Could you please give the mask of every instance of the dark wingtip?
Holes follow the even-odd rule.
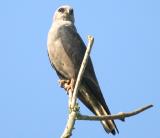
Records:
[[[113,130],[110,132],[114,135],[116,135],[116,132],[117,131]]]
[[[113,135],[119,134],[119,132],[117,128],[116,128],[111,131],[110,131],[107,129],[106,128],[103,124],[104,131],[105,130],[108,134],[111,133]]]
[[[116,131],[114,130],[113,130],[110,132],[114,135],[116,135]],[[119,135],[119,131],[117,131],[117,135],[118,133]]]

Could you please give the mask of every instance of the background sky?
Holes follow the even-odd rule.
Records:
[[[90,34],[95,37],[95,41],[91,55],[96,73],[104,96],[109,106],[112,113],[117,113],[121,111],[127,112],[147,104],[153,103],[155,107],[136,116],[126,119],[126,122],[116,121],[120,134],[115,136],[115,138],[159,138],[160,136],[160,80],[160,0],[108,0],[96,1],[90,0],[86,1],[60,0],[28,0],[24,1],[20,0],[6,0],[0,2],[0,138],[59,138],[66,124],[67,114],[67,96],[63,89],[59,87],[57,82],[58,78],[56,74],[51,67],[47,55],[47,34],[51,24],[54,11],[61,5],[66,4],[72,5],[75,11],[76,26],[85,43],[87,43],[87,35]],[[114,137],[106,134],[99,122],[77,121],[73,133],[73,138],[99,138]],[[91,115],[91,114],[81,103],[81,113]]]

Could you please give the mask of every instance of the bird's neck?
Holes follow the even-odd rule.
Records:
[[[74,23],[70,21],[54,21],[52,25],[52,26],[56,26],[57,28],[63,26],[74,26]]]

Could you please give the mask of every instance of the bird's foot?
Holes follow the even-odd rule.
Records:
[[[69,91],[73,92],[74,88],[74,79],[70,79],[72,80],[59,80],[59,82],[60,86],[66,90],[68,94]]]
[[[60,87],[64,88],[66,83],[67,85],[69,82],[69,80],[62,80],[64,79],[60,80],[62,79],[58,80],[58,82],[60,86]]]

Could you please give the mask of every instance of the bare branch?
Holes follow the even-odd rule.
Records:
[[[84,57],[79,71],[75,86],[74,90],[71,104],[71,108],[73,108],[75,106],[77,98],[78,90],[78,88],[80,84],[81,80],[85,70],[89,56],[91,49],[93,45],[94,39],[92,36],[88,36],[88,44]]]
[[[79,84],[80,86],[81,79],[85,70],[85,66],[86,67],[89,55],[94,41],[94,38],[92,36],[88,36],[88,45],[83,59],[78,75],[74,89],[73,96],[72,93],[73,92],[69,91],[69,109],[71,109],[71,113],[69,115],[65,130],[64,131],[61,137],[62,138],[70,138],[71,134],[72,136],[72,131],[74,126],[77,114],[76,105],[77,96],[78,90]]]
[[[117,114],[111,115],[97,116],[91,116],[83,115],[79,114],[76,119],[79,120],[88,120],[93,121],[108,120],[112,120],[119,119],[123,121],[125,120],[125,118],[133,116],[138,114],[154,106],[152,105],[149,105],[145,106],[136,110],[132,112],[126,112],[128,113],[121,112]]]
[[[100,121],[105,119],[106,120],[113,120],[118,119],[124,121],[125,121],[125,118],[136,115],[154,106],[152,105],[148,105],[138,109],[132,112],[128,112],[128,113],[121,112],[117,114],[112,115],[96,116],[92,116],[82,115],[78,113],[79,109],[78,111],[76,103],[77,100],[78,88],[81,82],[82,77],[85,70],[90,52],[94,41],[94,38],[92,36],[88,36],[88,45],[82,62],[78,75],[75,86],[74,91],[75,92],[70,91],[68,92],[69,96],[68,105],[70,111],[67,122],[66,126],[62,135],[61,138],[70,138],[72,134],[72,129],[73,131],[74,125],[76,120],[87,120]],[[60,86],[63,87],[63,86],[64,85]]]

